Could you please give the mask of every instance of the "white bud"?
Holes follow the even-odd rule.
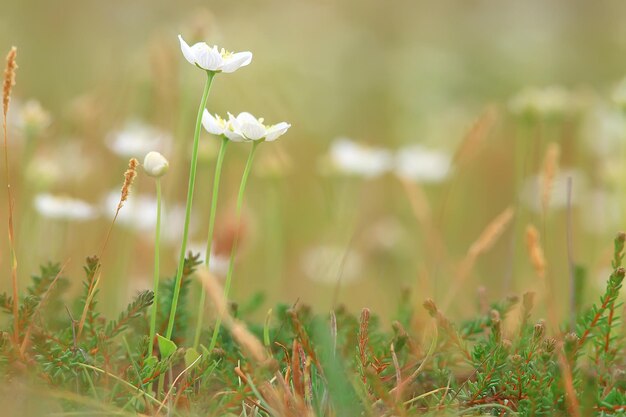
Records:
[[[143,165],[144,170],[146,174],[153,177],[158,178],[164,175],[167,171],[169,167],[169,164],[166,158],[158,152],[153,151],[148,153],[145,157]]]

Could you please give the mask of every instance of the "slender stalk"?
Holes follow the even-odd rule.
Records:
[[[18,265],[16,251],[17,246],[15,240],[13,216],[14,203],[10,181],[10,176],[8,147],[7,118],[12,88],[15,83],[15,70],[17,69],[16,58],[16,48],[12,47],[6,58],[7,62],[4,73],[3,94],[3,115],[2,119],[3,129],[3,142],[5,169],[5,173],[7,188],[8,220],[8,228],[9,250],[11,262],[12,302],[13,326],[13,341],[17,347],[19,343],[19,336],[20,332],[19,325],[19,305],[18,286],[17,271]]]
[[[153,283],[154,299],[151,311],[150,334],[150,338],[148,356],[152,356],[153,351],[153,347],[156,330],[158,295],[160,268],[160,236],[161,214],[161,183],[160,178],[156,178],[157,208],[155,240],[154,257],[154,278]]]
[[[184,227],[179,261],[175,283],[174,291],[166,334],[166,338],[171,339],[180,291],[187,245],[189,227],[193,198],[197,165],[199,139],[201,128],[202,115],[206,105],[210,89],[215,73],[207,70],[207,78],[197,116],[192,153],[189,178]]]
[[[244,193],[249,175],[251,171],[252,164],[256,150],[260,142],[254,141],[250,152],[248,158],[242,177],[238,194],[236,210],[236,217],[237,227],[231,250],[229,265],[224,287],[224,299],[228,300],[234,267],[234,262],[237,250],[239,235],[239,230]],[[215,347],[221,324],[223,312],[219,310],[208,351],[211,352]]]
[[[210,261],[213,238],[219,191],[220,180],[223,162],[229,140],[224,136],[222,140],[216,163],[214,178],[213,189],[209,219],[209,225],[207,243],[205,258],[205,264],[208,270],[210,266]],[[200,297],[198,305],[197,320],[193,344],[193,348],[196,350],[199,344],[200,335],[203,323],[204,311],[206,297],[206,293],[202,288],[200,292]]]

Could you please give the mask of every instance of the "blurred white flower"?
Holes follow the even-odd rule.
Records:
[[[395,217],[385,217],[371,223],[364,232],[365,241],[368,249],[375,251],[385,252],[394,250],[405,235],[406,233],[405,229],[401,223]]]
[[[588,192],[585,199],[585,203],[581,207],[583,225],[586,231],[592,234],[599,235],[613,234],[621,228],[621,214],[620,195],[617,193],[611,193],[606,190],[596,188]]]
[[[217,46],[211,47],[204,42],[200,42],[190,46],[185,42],[181,35],[178,36],[180,42],[181,50],[186,60],[190,63],[208,71],[218,72],[231,73],[244,66],[247,66],[252,61],[252,53],[247,51],[235,53],[227,51],[223,49],[219,50]]]
[[[581,98],[577,95],[560,86],[548,86],[541,88],[526,88],[513,97],[509,102],[509,109],[514,115],[525,117],[537,117],[546,118],[561,117],[576,111],[581,107]]]
[[[145,155],[143,166],[144,170],[146,174],[152,177],[158,178],[164,175],[167,171],[169,167],[169,164],[166,158],[158,152],[152,151]]]
[[[336,284],[339,280],[343,284],[353,283],[361,278],[363,268],[364,260],[362,255],[354,249],[347,248],[333,245],[324,245],[309,249],[302,257],[301,263],[301,267],[306,277],[310,280],[326,284]]]
[[[153,232],[156,226],[157,199],[152,195],[138,194],[131,193],[119,213],[116,221],[119,225],[142,232],[147,232],[144,234],[150,241],[153,237],[149,232]],[[174,244],[180,241],[185,215],[185,206],[178,204],[172,206],[168,205],[162,205],[161,241],[167,244]],[[103,203],[103,208],[105,215],[112,219],[115,214],[116,209],[120,196],[119,190],[113,190],[107,194]]]
[[[27,136],[32,135],[37,135],[45,129],[50,126],[52,119],[49,112],[46,111],[37,100],[29,100],[21,106],[20,106],[16,123],[18,128],[22,130]]]
[[[55,145],[52,149],[46,149],[45,152],[36,153],[29,162],[26,168],[26,177],[31,184],[39,189],[44,189],[56,184],[75,184],[87,180],[91,174],[94,168],[94,163],[92,158],[85,150],[80,140],[72,139],[59,145]],[[66,169],[69,165],[73,169]]]
[[[399,150],[396,155],[395,173],[401,178],[418,182],[431,183],[441,182],[447,177],[451,169],[451,157],[446,153],[439,151],[426,148],[420,145],[412,145]]]
[[[585,175],[582,171],[575,169],[563,169],[555,176],[551,190],[548,207],[554,210],[565,209],[567,206],[567,184],[568,178],[572,178],[572,192],[571,201],[573,206],[577,205],[580,201],[586,189],[587,183]],[[520,195],[521,201],[530,209],[538,213],[542,212],[542,194],[543,180],[542,176],[536,175],[526,179],[522,185]]]
[[[365,146],[346,138],[337,138],[331,145],[329,153],[331,163],[336,170],[344,174],[360,176],[366,178],[373,178],[381,176],[390,170],[393,165],[393,154],[387,149]]]
[[[168,153],[171,146],[172,139],[171,135],[154,127],[138,121],[134,120],[127,123],[123,129],[113,132],[107,136],[107,145],[110,150],[121,157],[128,158],[134,157],[141,158],[149,152],[156,150],[162,153]]]
[[[210,272],[220,277],[225,277],[227,273],[229,265],[229,254],[225,253],[218,253],[211,251],[210,263],[209,268]],[[191,251],[194,255],[196,254],[200,254],[199,260],[203,263],[205,263],[206,253],[206,242],[190,242],[187,246],[187,252]]]
[[[587,146],[590,150],[600,157],[608,157],[622,152],[626,138],[626,119],[621,111],[617,109],[607,107],[606,105],[598,104],[585,117],[581,129],[581,135]]]
[[[54,219],[80,221],[86,221],[96,218],[98,214],[95,208],[87,202],[64,195],[55,195],[47,193],[42,193],[35,196],[34,201],[35,208],[39,214],[47,218]]]

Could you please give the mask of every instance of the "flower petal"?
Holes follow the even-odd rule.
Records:
[[[233,54],[224,59],[221,69],[223,73],[231,73],[244,66],[249,65],[252,59],[252,53],[247,51]]]
[[[230,140],[234,142],[242,142],[246,141],[246,138],[238,131],[231,129],[227,129],[224,131],[224,135]]]
[[[292,126],[288,123],[284,122],[281,122],[272,126],[267,129],[266,134],[265,141],[269,142],[273,141],[284,134]]]
[[[240,112],[236,118],[236,119],[239,124],[248,123],[259,123],[258,119],[255,116],[248,112]]]
[[[194,64],[195,64],[195,54],[191,47],[185,42],[181,35],[178,35],[178,36],[180,43],[181,50],[185,58],[189,63]]]
[[[213,48],[209,47],[206,43],[196,43],[192,48],[194,49],[196,56],[196,61],[197,65],[206,70],[213,71],[217,71],[221,68],[223,61],[221,55],[215,45]]]
[[[220,123],[220,121],[205,109],[203,113],[202,120],[202,124],[205,129],[210,133],[216,135],[220,135],[224,134],[225,127],[225,123]]]
[[[266,135],[266,130],[264,126],[258,122],[253,123],[245,122],[241,124],[241,132],[247,139],[252,140],[258,140],[264,138]]]

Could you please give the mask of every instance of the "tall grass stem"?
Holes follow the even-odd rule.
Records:
[[[186,253],[189,228],[195,183],[198,155],[199,139],[201,128],[202,115],[206,105],[210,89],[215,73],[207,70],[207,77],[200,105],[198,111],[194,135],[188,187],[183,235],[178,266],[176,276],[173,296],[166,333],[166,338],[171,340],[180,292]]]
[[[151,310],[150,335],[149,349],[148,356],[152,356],[154,340],[156,331],[157,313],[159,283],[160,269],[160,236],[161,214],[161,206],[162,202],[161,189],[161,183],[160,178],[156,178],[157,208],[155,237],[154,260],[154,277],[153,281],[154,301]]]
[[[224,299],[227,300],[229,295],[234,267],[234,263],[239,239],[239,231],[241,220],[241,214],[242,210],[244,193],[251,169],[257,146],[262,142],[254,141],[250,152],[248,158],[242,177],[238,194],[236,209],[236,216],[237,228],[231,250],[229,265],[224,287]],[[220,329],[223,312],[219,310],[208,351],[211,352],[215,347]]]
[[[216,215],[220,181],[223,162],[229,140],[224,136],[221,143],[215,168],[212,198],[209,219],[209,225],[205,258],[205,264],[208,270],[210,270],[210,262]],[[203,323],[204,312],[206,296],[206,292],[201,288],[200,297],[198,304],[197,320],[193,344],[193,348],[197,349],[198,346]]]

